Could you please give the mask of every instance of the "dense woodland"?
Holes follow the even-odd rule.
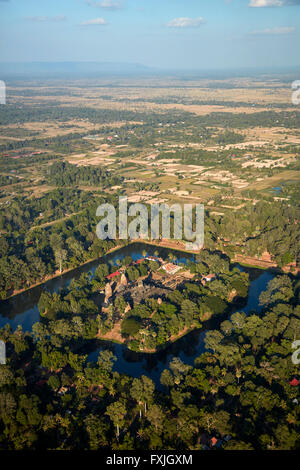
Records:
[[[0,239],[0,289],[1,297],[5,298],[12,292],[41,281],[47,275],[70,268],[74,268],[89,260],[101,256],[115,245],[115,241],[102,241],[97,238],[95,228],[99,221],[96,216],[96,210],[101,201],[117,203],[115,198],[108,195],[98,195],[76,189],[62,187],[49,192],[38,198],[29,199],[21,196],[16,196],[13,201],[0,207],[0,228],[2,235]],[[283,202],[275,205],[267,201],[262,201],[254,206],[250,203],[238,212],[228,212],[222,217],[206,213],[205,236],[205,245],[208,249],[225,251],[232,259],[236,253],[252,256],[260,256],[266,250],[272,255],[279,266],[284,266],[296,260],[299,253],[300,238],[297,220],[300,220],[299,209]],[[115,179],[104,179],[93,169],[78,172],[78,168],[70,165],[65,173],[57,170],[63,166],[54,163],[53,179],[63,185],[71,185],[76,182],[84,184],[84,177],[91,174],[101,182],[99,189],[115,184]],[[61,218],[60,223],[50,223]]]
[[[86,298],[88,286],[83,279],[71,284],[68,301],[56,300],[56,310],[64,311],[69,318],[43,321],[34,325],[32,334],[22,332],[20,328],[13,333],[9,328],[2,329],[0,337],[7,343],[8,363],[0,368],[0,449],[95,449],[152,449],[200,450],[213,437],[223,440],[224,450],[253,449],[299,450],[299,416],[298,387],[293,387],[290,383],[298,372],[298,367],[291,362],[291,344],[300,333],[299,283],[283,275],[274,278],[261,296],[263,311],[259,316],[254,312],[247,317],[243,312],[235,313],[221,323],[220,328],[207,332],[205,340],[207,351],[196,359],[192,367],[174,357],[169,367],[162,372],[159,387],[148,377],[132,378],[112,370],[115,357],[110,349],[100,352],[97,363],[87,362],[87,355],[80,353],[80,349],[95,335],[97,329],[89,317],[95,310]],[[229,435],[230,441],[223,439]]]
[[[266,250],[273,255],[277,263],[281,267],[297,260],[300,249],[299,216],[300,216],[299,207],[284,203],[273,203],[265,201],[261,201],[254,206],[250,204],[246,206],[236,213],[232,212],[228,212],[222,217],[207,220],[206,229],[209,234],[207,238],[208,246],[213,241],[230,256],[234,256],[235,253],[240,253],[252,256],[260,256]],[[229,241],[224,248],[223,244],[224,240]]]
[[[80,107],[62,106],[56,102],[39,107],[29,106],[28,105],[18,106],[10,104],[5,107],[5,109],[0,107],[0,125],[27,122],[44,122],[48,120],[61,121],[76,119],[87,119],[91,122],[96,123],[110,123],[114,121],[142,121],[149,124],[160,122],[169,123],[176,122],[180,119],[185,119],[194,124],[210,126],[224,126],[225,121],[228,128],[244,128],[253,126],[276,127],[299,128],[300,124],[300,112],[296,111],[292,112],[286,111],[277,112],[272,110],[256,112],[257,113],[239,113],[241,114],[218,112],[214,112],[206,116],[196,116],[192,113],[173,110],[173,113],[140,113],[132,111],[124,111],[108,109],[97,109],[89,107]]]
[[[140,121],[157,122],[158,119],[162,119],[165,122],[173,122],[177,120],[177,116],[185,115],[189,116],[191,113],[183,113],[165,114],[157,114],[139,113],[128,111],[123,111],[107,109],[97,109],[89,107],[82,107],[58,106],[56,102],[41,107],[21,106],[9,105],[4,108],[0,108],[0,125],[4,125],[25,122],[44,122],[48,120],[54,120],[63,122],[67,120],[78,119],[88,119],[90,122],[103,124],[115,121],[124,121],[128,122],[137,120]]]
[[[46,171],[46,176],[50,184],[56,186],[72,186],[76,185],[97,186],[102,189],[120,184],[122,181],[118,176],[112,176],[109,172],[104,170],[100,167],[96,167],[86,166],[80,167],[70,164],[67,162],[57,162],[49,166]]]
[[[22,197],[17,197],[8,205],[0,211],[0,229],[2,233],[0,240],[0,296],[5,299],[12,291],[28,287],[36,282],[40,282],[47,276],[71,268],[75,268],[87,261],[101,256],[115,246],[115,241],[109,240],[105,241],[99,240],[96,234],[96,225],[99,221],[96,217],[96,209],[100,203],[108,200],[90,193],[74,189],[56,189],[38,198],[29,199]],[[52,224],[51,221],[62,220],[58,223]]]

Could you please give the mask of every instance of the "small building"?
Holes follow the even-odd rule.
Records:
[[[298,380],[295,378],[294,378],[289,382],[291,386],[295,387],[299,386],[300,383],[299,380]]]
[[[217,441],[218,443],[218,438],[217,440],[214,436],[212,439],[211,437],[211,444],[212,446],[216,445]]]
[[[173,275],[177,273],[181,268],[181,267],[171,263],[170,263],[163,265],[163,269],[167,272],[167,274]]]
[[[203,278],[206,282],[210,282],[214,280],[215,278],[216,280],[216,275],[214,274],[209,274],[203,277]]]
[[[115,271],[117,272],[114,272],[107,276],[107,280],[108,278],[109,280],[114,278],[115,277],[121,274],[120,271]]]
[[[223,443],[221,439],[216,439],[218,438],[213,437],[210,442],[211,448],[218,449],[220,449],[221,448]]]
[[[151,261],[159,261],[159,258],[157,257],[152,256],[148,256],[144,259]]]

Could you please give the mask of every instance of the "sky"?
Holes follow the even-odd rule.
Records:
[[[279,67],[300,65],[300,0],[83,0],[0,0],[0,62],[63,61],[88,61],[138,63],[162,69],[191,69],[195,70],[224,69],[247,67]]]

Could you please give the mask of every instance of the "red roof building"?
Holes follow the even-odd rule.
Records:
[[[300,383],[299,380],[298,380],[295,378],[289,382],[291,386],[295,387],[299,386]]]
[[[121,271],[117,271],[107,276],[107,279],[112,279],[117,276],[122,274],[119,272]]]

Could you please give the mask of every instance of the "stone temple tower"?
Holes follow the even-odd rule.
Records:
[[[128,281],[126,276],[123,272],[121,276],[121,282],[120,280],[121,285],[125,286],[125,288],[128,284]]]
[[[110,283],[107,283],[105,287],[105,303],[108,303],[109,299],[112,297],[113,291],[112,293],[112,288]]]

